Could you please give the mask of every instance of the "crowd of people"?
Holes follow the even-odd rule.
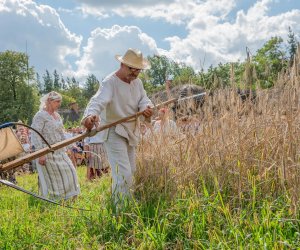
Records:
[[[55,91],[45,94],[41,99],[40,109],[35,115],[31,126],[42,134],[51,145],[70,138],[102,125],[110,124],[143,110],[143,119],[134,119],[118,124],[100,132],[92,137],[87,137],[83,140],[56,151],[40,157],[31,164],[29,169],[25,167],[25,171],[37,171],[39,178],[39,190],[43,196],[55,199],[71,199],[81,194],[76,169],[80,165],[87,165],[87,179],[90,181],[110,172],[112,177],[112,194],[116,205],[126,197],[130,199],[136,167],[135,159],[137,147],[141,138],[149,140],[156,134],[161,134],[166,136],[170,133],[175,134],[182,134],[192,130],[195,134],[199,128],[199,120],[188,117],[184,117],[175,122],[169,109],[165,107],[158,110],[157,116],[153,118],[154,112],[152,102],[148,97],[138,76],[140,72],[150,66],[149,62],[145,59],[139,50],[130,49],[122,56],[117,54],[116,58],[120,63],[119,69],[108,75],[103,81],[98,91],[91,99],[84,112],[80,127],[72,127],[64,128],[63,121],[58,112],[63,97]],[[25,152],[32,152],[47,146],[38,134],[22,126],[17,126],[15,132],[23,146]],[[73,110],[72,119],[78,119],[78,106],[72,102]]]

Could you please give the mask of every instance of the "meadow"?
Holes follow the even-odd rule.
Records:
[[[161,135],[142,140],[137,152],[137,160],[138,166],[135,178],[134,199],[117,211],[110,200],[110,175],[93,182],[86,182],[84,166],[77,168],[82,192],[77,200],[68,205],[90,209],[95,211],[82,211],[53,205],[40,201],[20,192],[1,186],[0,191],[0,249],[298,249],[300,245],[300,222],[299,205],[300,183],[300,94],[298,70],[291,68],[289,72],[279,75],[277,83],[272,89],[266,90],[257,89],[255,100],[242,101],[234,87],[216,90],[211,95],[207,95],[205,103],[194,118],[200,120],[200,125],[196,133]],[[37,193],[37,174],[26,175],[17,176],[19,185]]]

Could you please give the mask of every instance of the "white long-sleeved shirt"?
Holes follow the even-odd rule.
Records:
[[[129,84],[119,79],[114,72],[103,80],[102,84],[98,91],[91,99],[84,113],[83,119],[90,115],[100,115],[101,121],[101,125],[109,124],[123,118],[144,110],[149,106],[154,106],[147,96],[142,83],[138,78],[134,80]],[[129,145],[136,146],[138,142],[139,135],[138,125],[136,121],[132,122],[126,122],[116,126],[116,133],[128,139]],[[108,129],[101,132],[101,142],[107,141]]]

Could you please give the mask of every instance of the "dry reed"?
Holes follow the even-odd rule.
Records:
[[[298,66],[300,51],[295,59],[294,66],[278,76],[278,81],[272,89],[264,90],[257,89],[255,100],[242,101],[234,87],[215,90],[212,95],[207,95],[204,105],[198,110],[197,115],[200,120],[200,125],[197,133],[179,133],[171,135],[154,135],[142,142],[138,150],[138,162],[139,166],[136,177],[137,190],[147,194],[162,193],[172,197],[191,185],[195,186],[197,192],[201,195],[203,183],[225,193],[227,198],[236,207],[253,198],[253,189],[257,190],[256,199],[270,197],[274,198],[287,194],[291,201],[293,212],[297,211],[297,205],[299,201],[300,181],[300,83]]]

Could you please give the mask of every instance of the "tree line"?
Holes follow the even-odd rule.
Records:
[[[219,63],[216,67],[211,65],[207,70],[202,69],[198,72],[188,65],[171,60],[165,56],[148,56],[152,68],[141,73],[140,77],[148,94],[154,93],[164,89],[164,85],[168,76],[172,76],[174,85],[178,85],[192,83],[203,87],[208,90],[230,86],[234,84],[241,88],[271,88],[276,81],[278,73],[284,70],[293,63],[293,59],[297,49],[298,42],[293,31],[289,28],[287,42],[277,36],[270,39],[259,49],[253,55],[249,49],[246,50],[247,58],[244,62]],[[39,105],[39,99],[43,94],[54,90],[60,92],[63,97],[62,108],[67,108],[69,103],[76,101],[82,109],[84,108],[91,97],[95,94],[98,89],[100,82],[95,75],[91,74],[81,83],[74,77],[64,77],[55,70],[52,73],[47,70],[41,75],[35,72],[34,67],[29,65],[29,58],[26,53],[11,51],[0,52],[0,123],[21,120],[26,123],[30,123]]]

